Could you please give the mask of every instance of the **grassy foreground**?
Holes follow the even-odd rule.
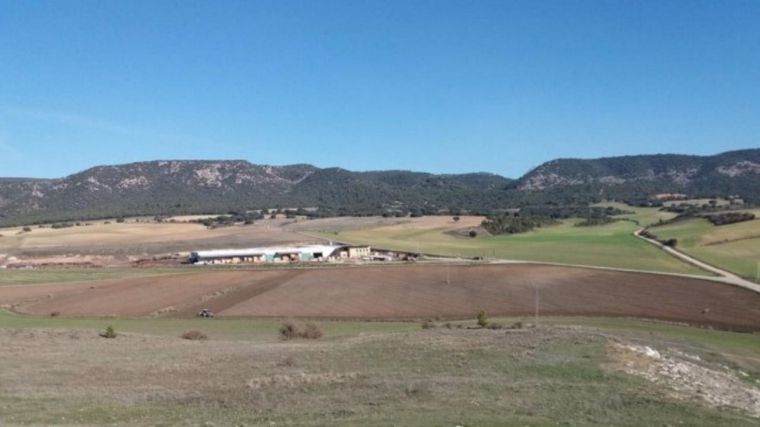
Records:
[[[0,311],[0,425],[207,425],[470,426],[639,425],[750,426],[758,421],[738,410],[712,408],[700,402],[671,396],[666,388],[616,370],[609,346],[616,342],[644,343],[658,349],[678,349],[747,373],[750,379],[760,378],[760,342],[755,335],[697,329],[663,323],[620,319],[542,318],[539,327],[519,330],[477,330],[450,328],[421,329],[419,324],[399,322],[320,322],[327,335],[318,341],[280,341],[277,336],[278,321],[263,320],[144,319],[140,320],[31,318]],[[208,333],[210,340],[191,342],[176,337],[180,330],[195,329]],[[123,334],[110,341],[96,335],[108,322]],[[504,323],[531,319],[492,319]],[[474,320],[460,323],[472,327]]]

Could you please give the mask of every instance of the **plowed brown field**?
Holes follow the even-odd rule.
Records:
[[[684,277],[540,265],[489,265],[485,266],[412,266],[350,267],[292,270],[263,270],[200,272],[192,274],[69,284],[0,287],[0,304],[13,304],[16,311],[39,315],[59,312],[63,315],[104,316],[192,315],[200,307],[209,307],[221,316],[250,317],[289,317],[383,319],[455,318],[472,317],[481,309],[493,316],[533,315],[535,307],[535,288],[538,288],[540,313],[546,315],[619,316],[662,319],[743,330],[760,330],[760,295],[744,289],[715,282]]]

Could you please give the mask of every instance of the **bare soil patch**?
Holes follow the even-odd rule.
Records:
[[[199,308],[211,308],[217,315],[236,317],[286,317],[352,319],[398,319],[471,318],[482,309],[492,316],[534,315],[537,287],[540,315],[616,316],[658,319],[739,330],[760,330],[760,295],[738,287],[709,281],[683,277],[565,267],[517,264],[513,265],[452,266],[432,265],[315,268],[294,270],[286,269],[218,271],[94,282],[25,286],[7,286],[0,288],[0,305],[14,304],[17,311],[45,316],[57,311],[62,315],[93,316],[143,316],[156,315],[193,316]]]
[[[137,317],[174,313],[178,311],[189,314],[194,313],[195,308],[202,305],[212,306],[211,301],[217,297],[223,297],[225,293],[245,285],[253,289],[261,283],[269,283],[269,279],[283,274],[287,275],[286,271],[231,271],[229,272],[203,272],[195,274],[183,274],[155,277],[149,277],[93,282],[39,286],[4,287],[0,293],[0,304],[16,304],[15,309],[20,312],[38,315],[47,315],[52,312],[58,312],[62,315],[77,316],[114,316]]]

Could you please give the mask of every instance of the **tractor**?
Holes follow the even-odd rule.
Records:
[[[197,317],[206,318],[214,318],[214,313],[209,310],[210,309],[204,308],[197,313]]]

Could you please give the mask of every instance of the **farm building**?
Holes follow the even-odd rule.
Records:
[[[218,264],[261,263],[296,262],[323,261],[345,258],[360,258],[369,256],[370,248],[366,246],[362,247],[357,247],[342,245],[307,245],[303,246],[273,247],[261,247],[255,248],[196,251],[192,252],[189,259],[189,263]]]

